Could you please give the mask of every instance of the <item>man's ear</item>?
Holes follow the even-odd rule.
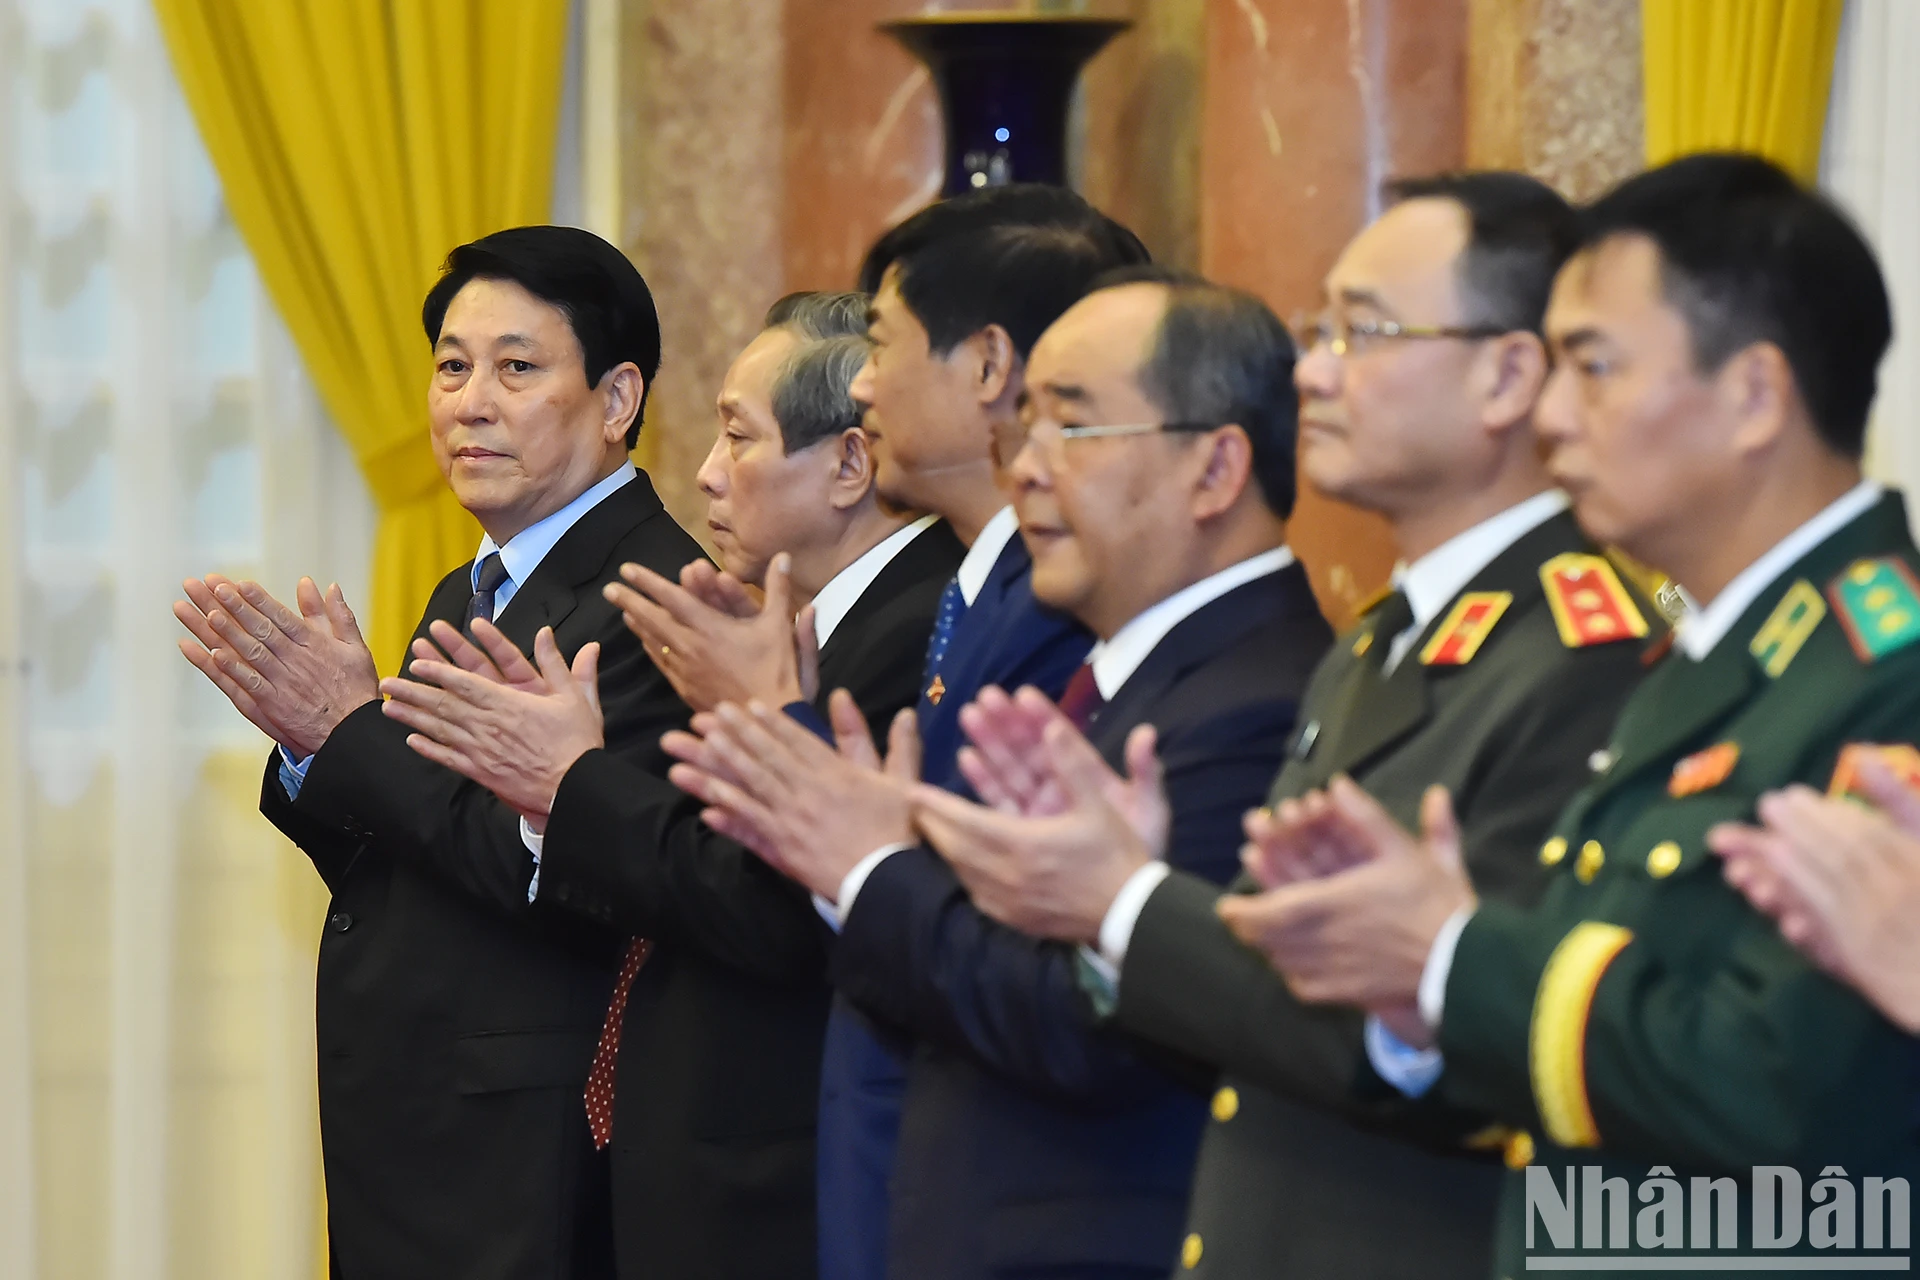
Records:
[[[617,441],[623,444],[639,410],[647,383],[636,365],[629,361],[614,367],[603,376],[597,389],[605,395],[603,418],[603,440],[609,444]]]
[[[1548,372],[1548,361],[1544,344],[1536,335],[1525,332],[1512,332],[1490,340],[1485,345],[1478,378],[1482,402],[1481,415],[1483,423],[1490,431],[1503,431],[1511,426],[1528,420],[1538,399]]]
[[[999,324],[991,324],[968,339],[978,402],[984,406],[997,405],[1017,394],[1023,362],[1009,334]]]
[[[1756,452],[1770,447],[1785,431],[1796,396],[1795,378],[1784,354],[1773,342],[1758,341],[1730,355],[1714,378],[1715,397],[1736,426],[1733,442],[1741,452]]]
[[[859,504],[873,488],[875,470],[870,441],[865,432],[857,427],[846,430],[824,450],[832,455],[834,469],[829,486],[829,501],[836,510],[847,510]]]
[[[1230,424],[1203,437],[1202,446],[1206,451],[1204,466],[1195,489],[1193,510],[1195,518],[1202,521],[1214,518],[1231,509],[1240,499],[1253,479],[1253,458],[1251,441],[1244,428],[1236,424]]]

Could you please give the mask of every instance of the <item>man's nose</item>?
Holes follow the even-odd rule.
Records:
[[[497,383],[488,371],[476,367],[461,387],[455,402],[456,419],[464,423],[491,421],[497,414]]]
[[[849,387],[849,396],[863,411],[872,407],[872,390],[874,378],[874,364],[870,353],[857,372]]]
[[[697,488],[710,499],[717,499],[723,496],[726,488],[725,469],[719,457],[723,442],[716,442],[696,473],[695,479]]]
[[[1326,343],[1319,343],[1301,353],[1294,366],[1294,379],[1297,390],[1305,397],[1318,398],[1330,398],[1338,394],[1344,370],[1341,358],[1334,355]]]
[[[1563,363],[1550,372],[1535,407],[1534,423],[1537,436],[1547,443],[1564,443],[1576,433],[1578,428],[1577,398],[1567,366]]]

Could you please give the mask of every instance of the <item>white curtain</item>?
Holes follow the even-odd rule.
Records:
[[[177,89],[145,0],[0,0],[0,1276],[54,1280],[313,1280],[319,1224],[312,1034],[312,966],[324,895],[309,865],[254,812],[265,744],[179,656],[170,606],[183,576],[216,568],[288,591],[299,572],[340,580],[350,599],[363,599],[371,512],[356,471],[302,375],[298,356],[267,304]]]
[[[1891,289],[1896,333],[1894,345],[1880,371],[1880,387],[1869,438],[1869,468],[1876,476],[1905,488],[1913,501],[1920,504],[1920,73],[1920,4],[1910,0],[1850,0],[1841,29],[1823,148],[1821,182],[1846,206],[1875,245]]]

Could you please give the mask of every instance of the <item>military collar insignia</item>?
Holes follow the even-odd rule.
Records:
[[[1908,787],[1920,790],[1920,751],[1910,744],[1889,744],[1849,743],[1841,751],[1828,790],[1829,796],[1866,803],[1865,798],[1856,790],[1858,770],[1862,759],[1868,756],[1876,756]]]
[[[1570,649],[1647,636],[1649,626],[1610,563],[1601,555],[1569,552],[1556,555],[1540,566],[1540,578],[1562,641]]]
[[[1682,759],[1674,765],[1668,785],[1668,792],[1675,799],[1705,791],[1719,785],[1730,776],[1740,756],[1740,745],[1731,741],[1724,741]]]
[[[1419,653],[1420,663],[1429,666],[1463,666],[1472,659],[1513,601],[1512,592],[1465,592],[1457,598],[1453,607]]]
[[[1901,560],[1891,556],[1857,560],[1829,583],[1826,592],[1860,662],[1869,664],[1920,639],[1920,584]]]
[[[1819,592],[1804,578],[1793,583],[1751,641],[1749,651],[1769,677],[1777,678],[1784,673],[1808,638],[1827,614],[1827,607]]]

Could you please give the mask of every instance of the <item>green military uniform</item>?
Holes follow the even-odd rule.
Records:
[[[1666,655],[1621,713],[1606,769],[1569,804],[1538,854],[1555,879],[1537,908],[1485,901],[1462,932],[1448,978],[1441,1038],[1447,1068],[1440,1087],[1453,1103],[1491,1110],[1529,1132],[1537,1210],[1529,1242],[1526,1177],[1510,1175],[1497,1248],[1500,1275],[1521,1275],[1531,1257],[1564,1252],[1580,1220],[1579,1246],[1616,1245],[1615,1227],[1631,1227],[1632,1247],[1738,1252],[1749,1243],[1752,1166],[1796,1166],[1812,1211],[1819,1179],[1920,1178],[1914,1115],[1913,1046],[1853,992],[1821,975],[1726,883],[1703,838],[1715,822],[1752,819],[1759,795],[1794,782],[1827,788],[1845,746],[1920,740],[1920,566],[1899,498],[1887,494],[1769,584],[1704,660]],[[1846,1192],[1847,1233],[1862,1244],[1903,1237],[1905,1186],[1897,1196]],[[1570,1205],[1567,1169],[1590,1164],[1616,1178],[1624,1211],[1598,1195],[1590,1212],[1582,1173],[1580,1211],[1553,1221],[1552,1212]],[[1739,1242],[1706,1234],[1721,1223],[1691,1178],[1732,1176]],[[1687,1229],[1653,1211],[1685,1189]],[[1795,1223],[1802,1249],[1819,1243],[1815,1222]]]
[[[1261,957],[1237,943],[1214,914],[1217,887],[1176,871],[1153,892],[1135,925],[1119,982],[1116,1019],[1127,1030],[1224,1069],[1198,1165],[1181,1273],[1222,1277],[1485,1277],[1501,1172],[1497,1152],[1464,1152],[1453,1119],[1424,1135],[1438,1150],[1411,1144],[1426,1108],[1405,1105],[1367,1067],[1359,1013],[1299,1005]],[[1410,616],[1384,621],[1385,606],[1341,639],[1315,673],[1299,717],[1299,735],[1272,792],[1274,800],[1298,796],[1347,771],[1404,823],[1413,824],[1424,789],[1437,782],[1452,790],[1475,883],[1490,900],[1531,904],[1548,879],[1535,853],[1564,803],[1592,776],[1590,758],[1607,740],[1614,718],[1644,673],[1635,637],[1660,624],[1650,607],[1624,589],[1564,511],[1522,536],[1474,576],[1388,675],[1380,662],[1390,637]],[[1547,584],[1571,565],[1618,629],[1607,637],[1561,625],[1572,593]],[[1352,1122],[1392,1123],[1398,1137],[1365,1131]]]

